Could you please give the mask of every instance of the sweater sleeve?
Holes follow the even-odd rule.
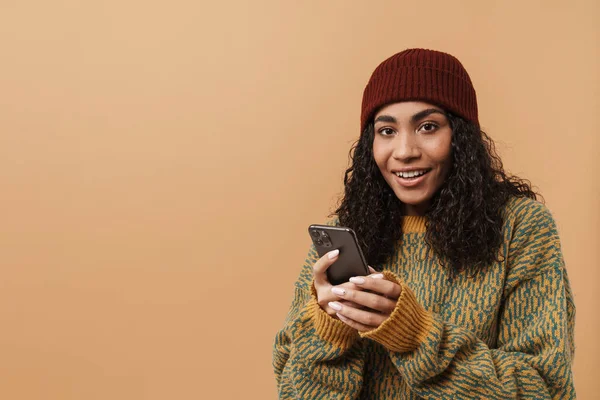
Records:
[[[312,267],[319,257],[312,246],[296,284],[294,298],[283,328],[276,334],[273,356],[273,363],[280,399],[357,399],[362,386],[362,375],[364,366],[362,344],[357,331],[338,320],[329,316],[318,304],[312,280]]]
[[[525,398],[546,399],[575,399],[571,364],[574,353],[573,341],[575,308],[560,248],[560,244],[554,221],[545,207],[540,205],[523,220],[515,224],[508,247],[508,268],[498,320],[498,338],[496,347],[490,348],[470,330],[444,321],[437,315],[423,309],[408,286],[404,284],[392,273],[386,272],[387,279],[397,281],[402,287],[402,293],[392,314],[379,328],[360,335],[378,342],[388,349],[392,362],[415,394],[426,399],[453,398],[468,399],[472,398],[501,399]]]

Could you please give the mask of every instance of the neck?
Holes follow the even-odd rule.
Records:
[[[427,204],[421,203],[423,204],[412,205],[408,204],[404,204],[404,208],[403,213],[406,216],[417,216],[424,217],[429,207],[429,204]]]

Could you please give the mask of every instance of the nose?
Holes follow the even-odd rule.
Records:
[[[399,132],[399,134],[394,138],[393,143],[393,151],[392,156],[393,158],[403,162],[407,162],[413,159],[419,158],[421,154],[420,145],[419,147],[418,141],[414,134],[407,132]]]

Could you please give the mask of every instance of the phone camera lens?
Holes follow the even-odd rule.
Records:
[[[324,239],[329,239],[329,235],[325,232],[323,230],[322,235]]]
[[[319,238],[320,235],[318,231],[314,230],[312,231],[311,232],[312,237],[317,238]]]
[[[316,238],[315,243],[320,246],[323,245],[323,241],[321,239],[317,239]]]

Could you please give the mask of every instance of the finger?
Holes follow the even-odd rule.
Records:
[[[327,299],[327,301],[334,301],[338,299],[338,298],[335,294],[331,292],[332,285],[328,282],[324,285],[314,286],[317,290],[317,297],[320,299]],[[341,288],[345,290],[349,290],[362,291],[363,288],[352,283],[348,282],[335,286]]]
[[[345,300],[337,299],[337,301],[341,303],[343,305],[347,305],[354,308],[359,309],[364,309],[364,306],[362,306],[353,302]]]
[[[329,303],[326,303],[322,305],[320,304],[322,309],[330,316],[334,318],[337,318],[337,310],[334,309],[327,304]],[[360,309],[363,307],[349,301],[332,299],[328,302],[332,302],[336,301],[344,306],[347,306],[355,308]]]
[[[364,332],[372,330],[376,328],[377,327],[371,327],[361,324],[346,317],[338,313],[337,312],[336,317],[347,325],[355,329],[360,332]]]
[[[333,301],[340,300],[338,296],[331,292],[331,285],[326,279],[319,282],[318,283],[315,277],[315,286],[317,297],[317,301],[320,307],[331,316],[335,317],[336,310],[331,309],[328,305],[328,303]],[[349,282],[346,282],[337,286],[343,288],[347,290],[352,290],[359,291],[363,289],[354,284]],[[362,308],[362,306],[353,303],[351,304],[357,308]]]
[[[338,302],[332,302],[328,304],[332,308],[337,311],[336,316],[342,315],[342,316],[366,327],[372,327],[369,329],[372,329],[379,326],[388,316],[375,311],[363,310],[354,308],[347,305],[343,305]]]
[[[397,302],[378,293],[347,289],[337,286],[330,288],[331,292],[339,298],[349,301],[359,305],[359,307],[354,307],[359,309],[365,307],[387,314],[391,313],[394,309]]]
[[[384,279],[384,274],[378,273],[364,277],[351,277],[349,281],[364,289],[381,294],[384,296],[393,300],[397,300],[401,293],[401,289],[400,285],[394,282]]]
[[[346,300],[341,301],[340,297],[334,294],[331,290],[331,286],[327,281],[325,285],[319,285],[315,284],[316,293],[318,305],[331,316],[335,316],[336,311],[330,308],[328,305],[330,302],[339,301],[343,303],[345,302],[352,306],[358,308],[362,308],[362,306]],[[347,282],[338,286],[339,287],[343,287],[345,291],[351,289],[359,291],[362,290],[355,285],[351,283]]]
[[[341,305],[347,305],[354,308],[359,308],[363,307],[359,304],[355,303],[351,301],[338,299],[339,300],[335,300],[343,304]]]
[[[338,312],[330,307],[324,307],[323,309],[329,316],[334,318],[338,318],[336,314]]]
[[[369,270],[372,274],[375,274],[379,272],[377,271],[373,268],[370,266],[368,266]]]
[[[324,285],[317,288],[317,299],[319,304],[323,308],[327,307],[327,303],[334,301],[341,301],[343,297],[338,295],[331,291],[331,285]],[[363,306],[353,303],[358,308]],[[346,291],[350,289],[346,287],[342,290]],[[343,300],[352,303],[348,299]],[[343,285],[339,285],[341,286],[336,287],[343,287]]]
[[[337,287],[349,290],[356,290],[360,291],[365,290],[359,285],[355,285],[354,283],[350,282],[346,282],[335,286]]]
[[[313,275],[315,284],[320,285],[329,284],[327,277],[326,272],[329,267],[336,261],[339,255],[339,250],[337,249],[331,251],[327,253],[316,262],[313,267]]]

